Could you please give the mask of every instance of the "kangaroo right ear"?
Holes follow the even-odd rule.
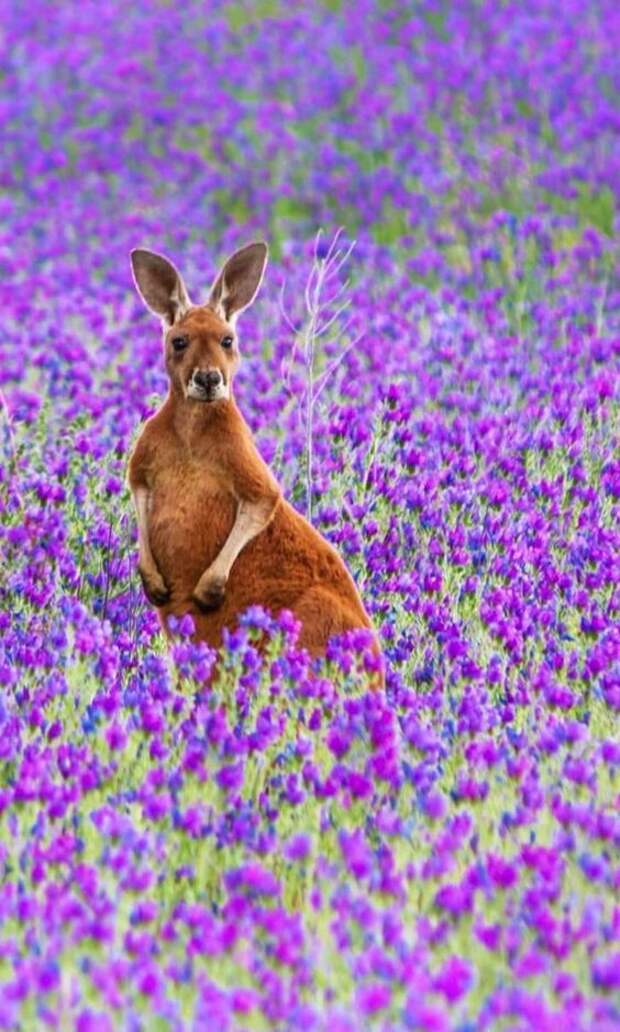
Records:
[[[267,245],[261,241],[256,241],[232,253],[212,285],[207,305],[215,311],[225,320],[234,325],[237,315],[251,304],[259,289],[264,273],[268,252]]]
[[[191,302],[181,276],[173,264],[166,257],[146,249],[134,249],[131,253],[132,272],[137,290],[147,307],[155,314],[159,316],[168,328],[182,317],[191,306]]]

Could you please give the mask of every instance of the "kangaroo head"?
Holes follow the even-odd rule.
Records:
[[[193,305],[182,278],[172,262],[160,254],[145,249],[136,249],[131,252],[131,263],[136,288],[147,307],[163,321],[166,368],[174,391],[191,402],[213,402],[230,398],[232,380],[240,359],[235,326],[238,314],[252,303],[261,284],[267,259],[267,245],[256,241],[236,251],[226,262],[212,285],[208,299],[204,305]]]

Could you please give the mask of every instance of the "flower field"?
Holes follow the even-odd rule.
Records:
[[[616,235],[620,189],[620,7],[614,2],[317,0],[306,5],[267,0],[0,2],[2,149],[0,183],[0,1029],[85,1032],[268,1029],[320,1031],[620,1030],[620,262]],[[239,321],[243,363],[235,383],[237,401],[287,496],[343,554],[372,615],[387,661],[386,695],[367,689],[373,658],[361,633],[335,643],[319,666],[296,649],[294,619],[251,609],[229,635],[211,689],[204,688],[217,656],[191,640],[191,619],[181,619],[169,653],[136,576],[137,535],[124,473],[132,441],[166,392],[159,328],[132,289],[128,252],[139,245],[170,255],[199,299],[228,253],[252,239],[268,240],[271,258],[258,301]]]

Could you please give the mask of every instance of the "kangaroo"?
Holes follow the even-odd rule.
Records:
[[[233,628],[240,613],[253,604],[276,613],[286,607],[302,622],[298,645],[314,656],[323,655],[330,637],[357,628],[372,628],[353,580],[336,550],[285,500],[277,482],[256,448],[251,432],[233,399],[233,378],[240,360],[236,323],[238,315],[252,303],[262,282],[267,258],[267,244],[255,241],[232,254],[214,281],[205,305],[193,305],[176,266],[164,256],[142,248],[130,252],[135,285],[144,303],[163,323],[165,363],[170,382],[168,396],[158,411],[146,421],[129,460],[128,479],[137,518],[139,555],[138,569],[147,598],[158,610],[164,632],[168,634],[167,617],[192,614],[196,638],[218,648],[225,628]],[[374,648],[380,665],[381,655],[374,637]],[[377,674],[377,687],[383,684],[382,672]]]

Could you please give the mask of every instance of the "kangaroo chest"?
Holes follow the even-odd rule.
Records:
[[[174,591],[191,591],[199,577],[220,551],[233,526],[237,506],[234,497],[228,492],[222,490],[216,478],[205,466],[196,462],[176,460],[153,475],[149,491],[150,500],[148,518],[149,539],[154,557],[165,579]]]

